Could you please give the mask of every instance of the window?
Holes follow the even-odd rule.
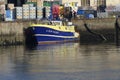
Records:
[[[102,5],[106,5],[106,0],[97,0],[97,4],[98,6]]]
[[[81,5],[84,6],[90,6],[90,0],[81,0]]]

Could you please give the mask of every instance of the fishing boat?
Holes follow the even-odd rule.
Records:
[[[28,44],[33,44],[31,45],[35,44],[39,45],[40,44],[46,44],[53,43],[66,42],[75,41],[79,40],[79,33],[75,31],[75,26],[71,24],[73,23],[69,22],[68,23],[67,25],[66,22],[60,21],[41,21],[41,23],[37,24],[32,24],[27,28],[24,30],[25,38],[25,43]]]

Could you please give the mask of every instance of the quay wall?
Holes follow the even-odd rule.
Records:
[[[35,21],[10,21],[8,22],[0,22],[0,45],[13,45],[24,44],[24,40],[23,29],[27,27],[31,24],[37,22]]]
[[[84,26],[84,22],[87,23],[88,27],[93,31],[101,34],[107,36],[108,40],[110,39],[108,38],[113,39],[114,37],[114,27],[115,19],[113,18],[109,19],[92,19],[86,20],[88,19],[84,20],[75,20],[71,21],[76,25],[77,25],[76,28],[78,32],[79,30],[80,34],[80,38],[81,42],[84,41],[91,40],[89,39],[94,40],[95,38],[98,39],[95,37],[86,30]],[[24,44],[24,40],[23,29],[29,26],[30,24],[35,23],[39,23],[39,21],[33,20],[31,21],[21,21],[5,22],[0,22],[0,45],[4,45],[19,44]]]
[[[87,23],[90,29],[95,30],[100,30],[109,29],[113,29],[114,28],[115,20],[117,19],[113,18],[108,18],[110,19],[106,18],[108,19],[104,18],[98,18],[96,19],[85,19],[77,20],[73,20],[73,23],[78,26],[77,29],[81,31],[85,31],[86,29],[84,27],[84,23]]]
[[[92,42],[97,41],[103,41],[100,37],[99,35],[95,35],[91,33],[88,31],[87,30],[84,25],[84,23],[86,23],[89,29],[93,32],[97,34],[99,34],[106,38],[106,42],[115,42],[115,25],[116,19],[114,18],[104,18],[106,19],[100,18],[96,18],[98,19],[90,19],[86,20],[88,19],[84,20],[86,19],[80,20],[73,20],[73,22],[76,26],[77,24],[77,29],[80,33],[80,40],[81,44],[83,42],[90,42],[94,41]],[[120,21],[118,18],[118,23],[120,23]]]

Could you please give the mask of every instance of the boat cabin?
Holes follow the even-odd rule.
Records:
[[[46,20],[48,21],[41,21],[41,24],[53,25],[56,26],[54,25],[61,26],[73,26],[72,22],[62,21],[50,21]]]

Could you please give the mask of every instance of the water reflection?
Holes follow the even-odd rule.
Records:
[[[65,43],[63,44],[44,45],[36,46],[38,47],[33,47],[29,49],[24,47],[25,46],[16,46],[4,47],[0,47],[0,52],[1,50],[0,57],[0,79],[5,80],[119,80],[120,72],[120,62],[119,64],[120,58],[120,48],[113,45],[106,44],[106,45],[100,44],[102,45],[81,45],[78,43]]]

